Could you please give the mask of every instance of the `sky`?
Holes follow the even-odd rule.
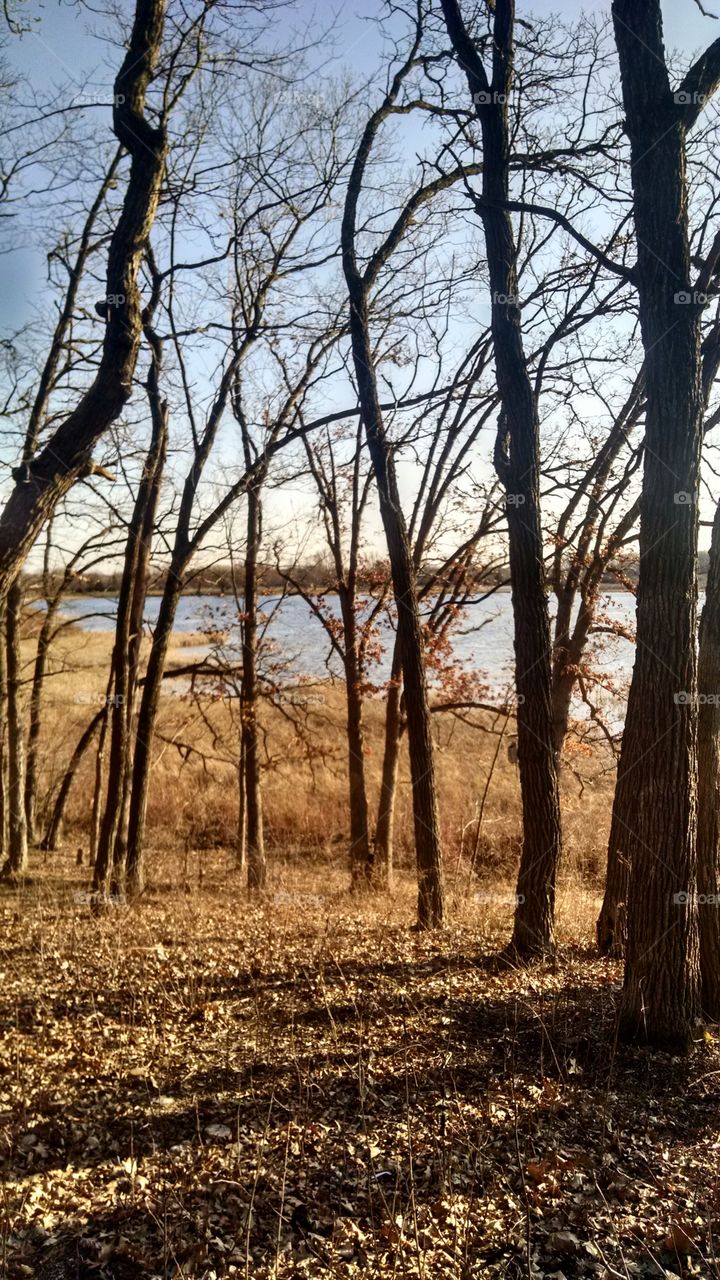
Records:
[[[108,100],[116,61],[116,50],[97,38],[103,22],[85,6],[65,0],[22,0],[19,10],[29,31],[11,38],[4,56],[10,65],[28,74],[40,91],[71,85],[79,101]],[[351,71],[361,74],[374,68],[378,45],[377,17],[383,12],[382,0],[367,0],[362,5],[338,4],[331,0],[300,0],[295,7],[297,26],[312,26],[316,17],[326,23],[333,22],[335,52]],[[14,329],[29,318],[44,278],[44,252],[39,252],[30,242],[0,256],[0,327],[5,331]],[[667,46],[691,56],[720,35],[720,21],[703,14],[694,0],[665,0],[663,11]],[[566,0],[535,0],[517,5],[520,13],[577,18],[585,6]],[[720,12],[720,0],[709,0],[703,7]],[[590,8],[594,12],[611,9],[609,2]],[[132,0],[120,0],[124,8],[128,8]]]
[[[28,76],[41,93],[70,86],[76,103],[108,101],[117,64],[117,47],[102,40],[102,19],[87,5],[58,0],[25,0],[19,9],[29,30],[19,36],[11,36],[5,50],[5,60]],[[294,10],[298,27],[314,28],[317,18],[326,25],[333,21],[333,57],[360,77],[377,66],[379,42],[377,19],[383,12],[382,0],[367,0],[360,4],[341,4],[328,0],[300,0]],[[32,236],[19,234],[11,251],[0,254],[0,332],[12,331],[31,319],[42,295],[46,271],[45,245],[33,244]],[[663,7],[667,47],[689,58],[720,35],[720,21],[702,13],[695,0],[667,0]],[[584,6],[565,0],[536,0],[517,5],[522,16],[578,18]],[[591,7],[593,14],[610,11],[610,2]],[[130,13],[132,0],[120,0],[123,12]],[[720,10],[720,0],[707,0],[707,8]],[[104,128],[102,113],[98,113],[98,128]]]
[[[29,30],[10,39],[5,54],[8,64],[29,75],[40,91],[71,85],[78,101],[108,101],[116,62],[116,50],[97,37],[103,26],[96,13],[71,0],[23,0],[18,10]],[[376,64],[378,32],[375,20],[383,11],[382,0],[367,0],[362,5],[338,4],[331,0],[300,0],[295,7],[297,26],[312,26],[316,18],[333,24],[335,54],[355,73],[369,72]],[[0,327],[5,331],[14,329],[29,318],[44,278],[44,252],[39,252],[30,242],[0,256]],[[720,35],[720,20],[703,14],[694,0],[665,0],[663,11],[667,47],[691,56]],[[535,0],[517,5],[520,14],[576,18],[586,6],[568,0]],[[720,12],[720,0],[708,0],[703,7]],[[590,8],[594,12],[611,9],[609,2]],[[128,8],[132,0],[120,0],[124,8]]]

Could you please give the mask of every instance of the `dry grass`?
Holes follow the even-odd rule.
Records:
[[[273,866],[271,889],[262,900],[248,903],[226,857],[212,852],[157,853],[157,886],[139,905],[97,918],[89,910],[70,857],[0,899],[3,1159],[0,1266],[9,1279],[218,1277],[415,1277],[466,1280],[521,1277],[716,1276],[714,1229],[720,1203],[717,1157],[719,1056],[715,1044],[705,1044],[689,1063],[615,1047],[616,964],[597,959],[586,945],[597,901],[566,889],[561,898],[558,963],[530,971],[500,968],[492,959],[508,934],[510,907],[457,900],[452,928],[434,937],[412,933],[414,888],[406,875],[388,898],[351,898],[342,870]]]
[[[278,707],[265,705],[262,716],[267,761],[264,784],[267,841],[271,855],[282,865],[309,857],[342,862],[346,855],[348,831],[343,693],[339,686],[326,682],[287,690],[285,702]],[[200,706],[181,694],[186,685],[168,680],[161,706],[148,815],[150,843],[157,848],[227,848],[234,845],[237,821],[236,760],[238,735],[237,708],[230,700],[204,698]],[[493,765],[498,739],[487,716],[484,733],[444,713],[435,719],[443,839],[450,877],[464,874],[455,864],[474,858],[478,869],[490,878],[513,873],[517,860],[520,834],[518,769],[508,762],[505,740]],[[72,627],[55,647],[48,684],[41,753],[42,805],[46,812],[76,740],[104,696],[111,640],[107,634],[83,632]],[[563,812],[566,850],[563,877],[573,884],[581,881],[595,887],[601,874],[611,804],[612,776],[607,757],[601,754],[594,760],[571,754],[563,776]],[[90,752],[72,791],[66,835],[71,845],[86,845],[95,753]],[[383,699],[369,698],[366,707],[367,768],[372,808],[376,807],[382,759]],[[412,820],[408,769],[404,747],[397,804],[396,839],[398,863],[410,865],[412,845]],[[187,645],[198,637],[175,636],[168,666],[187,664]],[[479,835],[476,818],[489,773],[491,777]],[[29,664],[33,646],[28,642],[25,653]],[[581,770],[588,780],[582,785],[577,775]]]

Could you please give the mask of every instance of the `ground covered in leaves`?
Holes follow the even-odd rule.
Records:
[[[435,937],[413,933],[411,882],[401,882],[391,902],[358,901],[345,894],[342,873],[283,871],[261,903],[247,904],[241,885],[217,860],[200,885],[155,889],[137,906],[94,916],[77,883],[44,873],[0,898],[0,1103],[2,1176],[0,1270],[9,1277],[260,1277],[551,1277],[720,1276],[720,1052],[711,1037],[686,1061],[615,1045],[618,965],[595,958],[590,943],[594,902],[569,886],[562,897],[561,945],[557,963],[531,971],[498,969],[493,959],[508,934],[509,908],[471,894],[450,929]]]

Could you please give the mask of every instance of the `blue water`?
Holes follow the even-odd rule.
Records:
[[[320,621],[301,597],[265,596],[260,603],[267,622],[260,666],[280,682],[340,675],[341,667]],[[512,683],[513,657],[511,598],[508,592],[501,592],[469,605],[452,633],[452,656],[464,670],[477,674],[487,686],[487,697],[494,700],[510,691]],[[188,656],[218,648],[230,660],[237,660],[238,628],[234,599],[225,596],[187,595],[179,603],[175,626],[177,634],[198,633],[198,646],[186,649]],[[635,649],[631,641],[621,636],[602,634],[590,637],[589,666],[618,691],[619,697],[596,686],[591,697],[613,723],[619,724],[622,713],[622,690],[631,675]],[[117,602],[112,596],[70,598],[63,606],[65,616],[72,617],[81,628],[91,631],[110,631],[114,625]],[[604,618],[634,630],[635,600],[628,592],[613,592],[603,598],[600,611]],[[393,638],[391,622],[385,617],[379,627],[382,654],[368,666],[368,680],[379,685],[389,677]],[[149,634],[158,615],[159,597],[149,597],[146,607],[146,626]],[[329,594],[323,604],[332,617],[340,618],[337,598]],[[577,706],[574,713],[584,718],[587,711]]]

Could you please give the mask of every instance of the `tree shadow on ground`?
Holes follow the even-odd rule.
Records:
[[[690,1148],[717,1134],[720,1118],[715,1059],[686,1061],[616,1045],[615,990],[591,964],[582,978],[547,986],[557,966],[509,975],[521,985],[503,991],[501,974],[488,992],[486,957],[467,956],[392,963],[361,962],[311,968],[295,979],[282,972],[202,975],[189,1004],[173,1013],[173,1035],[187,1045],[188,1061],[155,1062],[151,1079],[108,1072],[76,1079],[70,1062],[62,1102],[37,1101],[12,1117],[5,1168],[24,1178],[46,1178],[66,1172],[95,1178],[98,1189],[117,1182],[115,1206],[84,1215],[51,1246],[29,1235],[17,1253],[41,1280],[64,1276],[146,1276],[177,1267],[214,1266],[222,1276],[225,1254],[211,1242],[226,1233],[238,1247],[271,1256],[281,1234],[289,1250],[321,1261],[338,1224],[357,1223],[373,1245],[357,1246],[356,1259],[362,1265],[362,1248],[392,1248],[397,1215],[432,1213],[448,1194],[468,1196],[477,1207],[472,1229],[473,1277],[526,1275],[521,1246],[484,1242],[478,1225],[492,1196],[528,1203],[527,1168],[549,1160],[581,1180],[598,1212],[613,1199],[618,1171],[632,1183],[647,1184],[649,1155],[673,1144]],[[86,992],[1,1008],[0,1014],[33,1039],[43,1031],[32,1023],[38,1008],[71,1028],[84,1024],[93,1005]],[[105,993],[104,1016],[134,1026],[138,1015],[133,993],[119,982]],[[264,1052],[253,1046],[239,1009],[244,1000],[264,1028]],[[561,1225],[572,1222],[572,1188],[559,1181],[554,1213]],[[588,1274],[582,1261],[553,1255],[566,1278]],[[136,1171],[151,1169],[150,1189],[139,1189],[124,1164],[131,1155]],[[213,1019],[205,1020],[218,1004],[227,1013],[223,1037],[212,1040]],[[128,1240],[101,1260],[95,1244],[109,1249],[116,1235]],[[241,1226],[250,1193],[254,1201],[252,1224]],[[581,948],[572,958],[587,963],[589,954]]]

